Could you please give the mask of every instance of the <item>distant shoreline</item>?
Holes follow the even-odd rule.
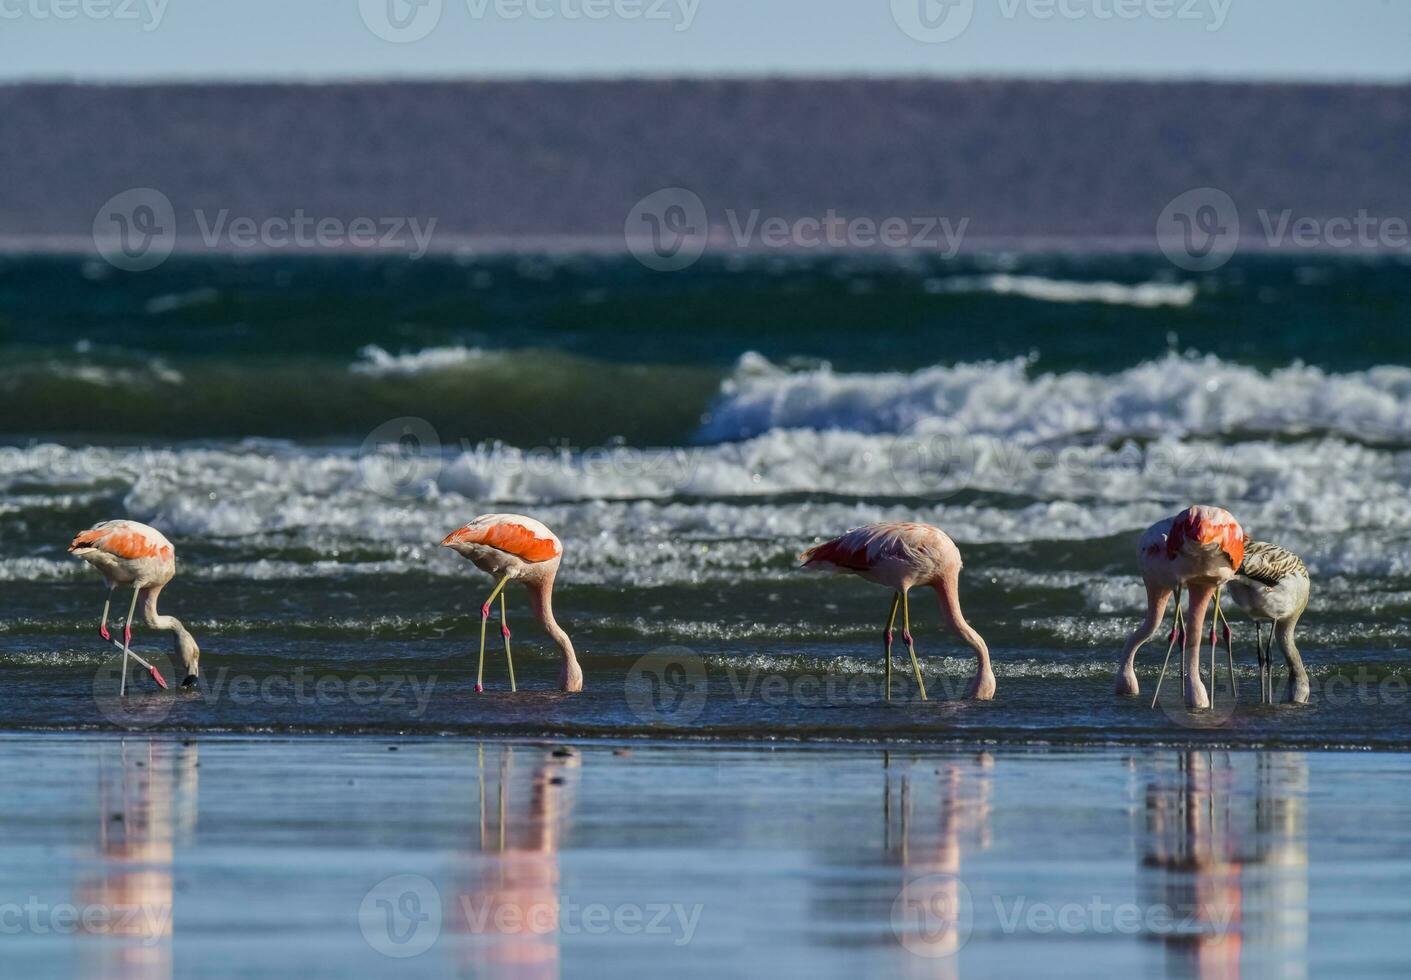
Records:
[[[582,255],[631,258],[622,236],[529,235],[525,236],[437,236],[425,256],[442,259],[460,256],[533,255],[563,256]],[[1160,250],[1153,236],[1031,236],[1002,236],[967,239],[959,254],[968,255],[1003,253],[1101,255],[1160,255]],[[170,253],[179,257],[264,258],[306,256],[346,256],[408,257],[404,248],[347,245],[339,247],[259,246],[244,249],[231,246],[178,245]],[[723,245],[706,247],[702,257],[718,259],[735,255],[755,258],[823,256],[915,257],[936,254],[934,249],[921,248],[797,246],[780,247]],[[42,256],[101,259],[92,239],[77,235],[0,235],[0,256]],[[1258,236],[1240,239],[1239,252],[1292,257],[1300,254],[1321,256],[1344,255],[1411,258],[1411,249],[1390,247],[1301,247],[1289,244],[1273,246]]]
[[[1411,209],[1405,162],[1411,155],[1411,85],[1185,81],[949,80],[902,78],[846,78],[506,80],[350,83],[0,84],[6,139],[0,147],[0,236],[34,249],[89,237],[100,215],[144,203],[161,209],[125,214],[129,231],[159,212],[178,241],[242,244],[234,226],[279,221],[379,224],[435,219],[435,251],[618,251],[629,223],[644,237],[710,227],[707,247],[751,245],[798,239],[833,216],[879,225],[890,220],[914,232],[948,222],[965,233],[914,235],[928,246],[1107,249],[1147,248],[1159,221],[1194,192],[1216,196],[1223,209],[1196,200],[1170,229],[1176,235],[1228,227],[1245,237],[1261,234],[1264,214],[1329,226],[1370,215],[1384,240],[1403,241]]]

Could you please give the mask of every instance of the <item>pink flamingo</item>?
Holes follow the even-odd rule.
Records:
[[[1177,621],[1180,617],[1179,590],[1184,586],[1190,595],[1184,624],[1183,661],[1185,703],[1192,708],[1209,708],[1210,701],[1200,675],[1199,658],[1206,610],[1213,596],[1215,612],[1211,627],[1212,664],[1211,679],[1213,692],[1216,624],[1223,618],[1220,609],[1220,589],[1234,577],[1244,558],[1246,534],[1230,512],[1213,506],[1193,506],[1153,525],[1139,538],[1138,557],[1147,593],[1148,608],[1144,620],[1127,639],[1116,677],[1116,694],[1136,697],[1140,690],[1133,666],[1139,648],[1156,635],[1172,592],[1177,594]],[[1233,656],[1228,622],[1223,630],[1230,662],[1230,679],[1233,688]],[[1171,638],[1173,645],[1177,640],[1177,626],[1173,623]]]
[[[514,514],[489,514],[478,517],[442,540],[442,546],[449,547],[499,581],[481,608],[480,654],[475,690],[482,693],[487,620],[495,597],[500,596],[501,631],[503,636],[512,692],[516,690],[503,589],[511,579],[522,581],[528,589],[533,613],[560,648],[564,658],[559,678],[559,689],[566,692],[582,691],[583,677],[570,637],[554,620],[552,608],[552,589],[563,551],[561,542],[545,525],[531,518]]]
[[[177,618],[157,613],[157,597],[176,573],[174,549],[170,541],[156,529],[134,521],[116,520],[100,523],[76,536],[68,548],[70,552],[95,567],[108,583],[109,591],[98,631],[104,640],[114,642],[107,627],[112,592],[119,584],[133,587],[132,601],[124,624],[122,649],[124,658],[120,695],[125,695],[128,660],[133,659],[147,669],[157,684],[165,689],[167,684],[158,670],[130,650],[133,617],[139,597],[142,597],[145,622],[152,628],[174,631],[176,652],[185,670],[184,687],[194,684],[198,678],[200,650],[193,637]]]
[[[895,591],[883,637],[888,699],[891,695],[893,629],[899,604],[903,612],[903,639],[907,646],[921,698],[927,698],[909,626],[909,589],[916,585],[935,588],[944,620],[976,652],[978,669],[967,690],[968,698],[992,700],[997,686],[984,639],[963,619],[958,596],[961,555],[953,542],[942,530],[926,524],[889,522],[865,525],[805,551],[801,556],[804,567],[852,574]]]

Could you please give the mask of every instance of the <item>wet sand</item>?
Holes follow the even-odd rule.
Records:
[[[1411,755],[1157,748],[995,749],[570,743],[340,737],[269,738],[17,734],[0,737],[8,788],[1,798],[0,968],[7,977],[340,976],[389,969],[416,976],[840,976],[1195,975],[1211,977],[1400,974],[1411,968],[1402,930],[1411,912],[1411,822],[1406,821]]]

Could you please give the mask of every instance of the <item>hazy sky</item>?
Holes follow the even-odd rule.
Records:
[[[1411,78],[1411,0],[0,0],[0,79],[332,78],[464,76],[779,74],[873,74],[1158,76],[1400,80]]]

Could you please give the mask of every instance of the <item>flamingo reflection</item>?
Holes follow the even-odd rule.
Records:
[[[1264,753],[1236,756],[1221,752],[1193,751],[1178,754],[1176,769],[1157,763],[1148,774],[1145,794],[1142,891],[1144,907],[1170,914],[1148,919],[1148,934],[1165,942],[1172,972],[1217,980],[1240,977],[1243,969],[1289,977],[1303,976],[1307,934],[1307,851],[1303,812],[1308,770],[1302,753]]]
[[[173,976],[172,939],[174,901],[173,864],[176,845],[188,843],[194,831],[198,784],[198,747],[158,739],[124,740],[116,745],[103,744],[99,750],[97,869],[83,874],[76,888],[78,906],[95,914],[79,924],[80,931],[93,940],[84,950],[85,976],[155,979]]]
[[[957,953],[968,937],[973,919],[970,895],[962,880],[964,852],[989,848],[993,757],[983,752],[972,759],[945,763],[937,770],[934,761],[920,760],[920,765],[894,765],[890,753],[883,755],[886,769],[884,808],[886,863],[901,867],[900,890],[892,909],[892,923],[905,950],[903,971],[933,977],[958,977]]]
[[[473,972],[548,980],[559,976],[560,843],[569,826],[581,758],[575,750],[526,750],[507,745],[487,749],[477,746],[479,777],[479,833],[475,848],[466,855],[456,891],[456,907],[447,913],[455,931],[468,937],[462,948]]]

